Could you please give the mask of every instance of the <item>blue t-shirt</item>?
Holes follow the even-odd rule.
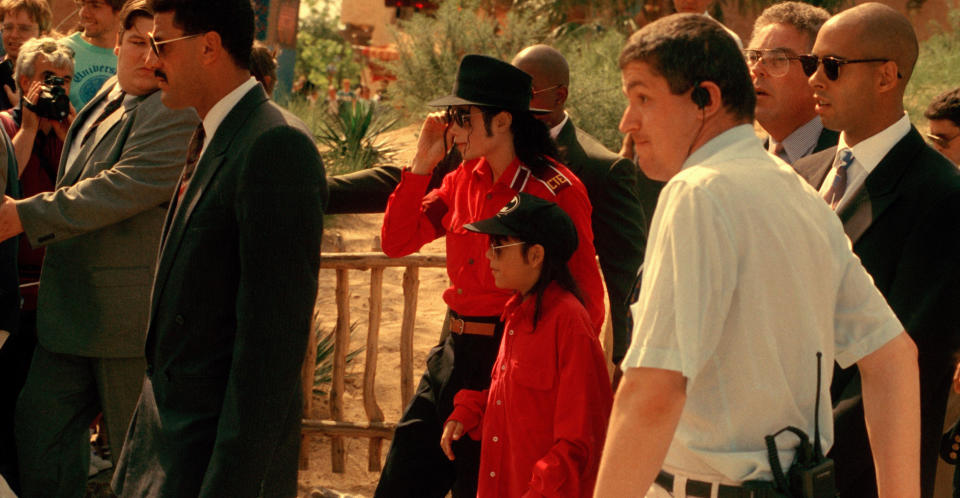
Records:
[[[75,67],[69,98],[75,109],[79,112],[83,105],[94,97],[105,82],[116,73],[117,58],[112,48],[103,48],[91,44],[82,38],[82,33],[78,32],[60,41],[65,44],[73,50],[75,54],[74,63]]]

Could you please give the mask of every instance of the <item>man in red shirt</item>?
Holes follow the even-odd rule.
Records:
[[[481,451],[478,496],[482,498],[533,496],[591,497],[612,400],[612,395],[601,345],[593,331],[581,297],[566,265],[578,244],[573,222],[557,205],[522,192],[492,218],[464,226],[469,230],[490,235],[490,247],[486,253],[497,287],[516,291],[502,315],[507,333],[500,346],[489,389],[479,391],[464,389],[455,396],[454,411],[447,420],[440,445],[451,461],[456,459],[450,443],[467,431],[472,439],[485,442]]]
[[[452,487],[454,496],[475,496],[480,443],[464,439],[454,444],[459,456],[452,464],[438,447],[442,424],[452,410],[453,396],[461,389],[486,390],[503,328],[500,317],[513,292],[495,287],[486,257],[487,237],[464,229],[463,225],[493,216],[520,191],[557,203],[573,220],[581,243],[569,262],[570,271],[584,295],[594,334],[599,335],[603,317],[603,289],[593,247],[590,204],[584,186],[569,170],[554,160],[556,149],[545,126],[533,116],[529,104],[532,95],[531,76],[517,68],[495,58],[469,54],[461,61],[453,94],[430,103],[447,109],[446,113],[432,113],[423,124],[412,168],[403,172],[401,181],[388,201],[382,231],[382,250],[392,258],[407,255],[440,236],[446,236],[447,268],[452,285],[442,295],[450,309],[443,341],[430,352],[425,375],[398,425],[375,496],[387,497],[443,497]],[[444,179],[439,188],[426,192],[433,170],[448,151],[451,143],[458,148],[464,162]]]

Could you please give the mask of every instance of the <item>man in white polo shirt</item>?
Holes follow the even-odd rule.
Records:
[[[781,496],[786,490],[776,487],[764,437],[791,425],[813,436],[816,414],[820,417],[820,446],[829,449],[833,439],[828,390],[832,362],[860,366],[874,455],[883,496],[919,497],[919,403],[916,348],[853,253],[840,224],[827,205],[788,166],[766,154],[752,128],[755,100],[746,64],[735,44],[718,25],[698,15],[673,15],[646,26],[631,37],[620,56],[623,88],[629,102],[619,128],[632,136],[643,172],[655,180],[666,181],[652,222],[639,301],[634,306],[634,338],[623,362],[624,375],[615,400],[595,495],[606,498],[620,496]],[[785,436],[776,439],[776,456],[788,472],[796,451],[797,439]],[[818,387],[817,362],[821,352],[824,375]],[[825,399],[817,405],[817,390]]]

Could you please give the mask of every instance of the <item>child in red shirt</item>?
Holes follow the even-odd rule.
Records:
[[[556,204],[521,192],[492,218],[463,226],[469,230],[490,235],[490,248],[486,253],[497,287],[516,291],[503,311],[504,333],[489,389],[482,391],[460,390],[454,400],[454,410],[445,425],[440,445],[450,460],[455,458],[450,444],[467,432],[471,438],[482,441],[478,497],[535,497],[544,496],[591,497],[613,397],[602,351],[567,263],[577,246],[577,234],[571,219]]]

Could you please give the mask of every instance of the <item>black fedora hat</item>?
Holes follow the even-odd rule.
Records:
[[[461,60],[451,95],[443,97],[428,103],[429,106],[442,107],[458,105],[471,105],[491,107],[514,111],[527,111],[535,113],[547,113],[551,110],[530,108],[530,101],[532,97],[532,79],[529,74],[510,64],[492,57],[476,54],[468,54]]]

